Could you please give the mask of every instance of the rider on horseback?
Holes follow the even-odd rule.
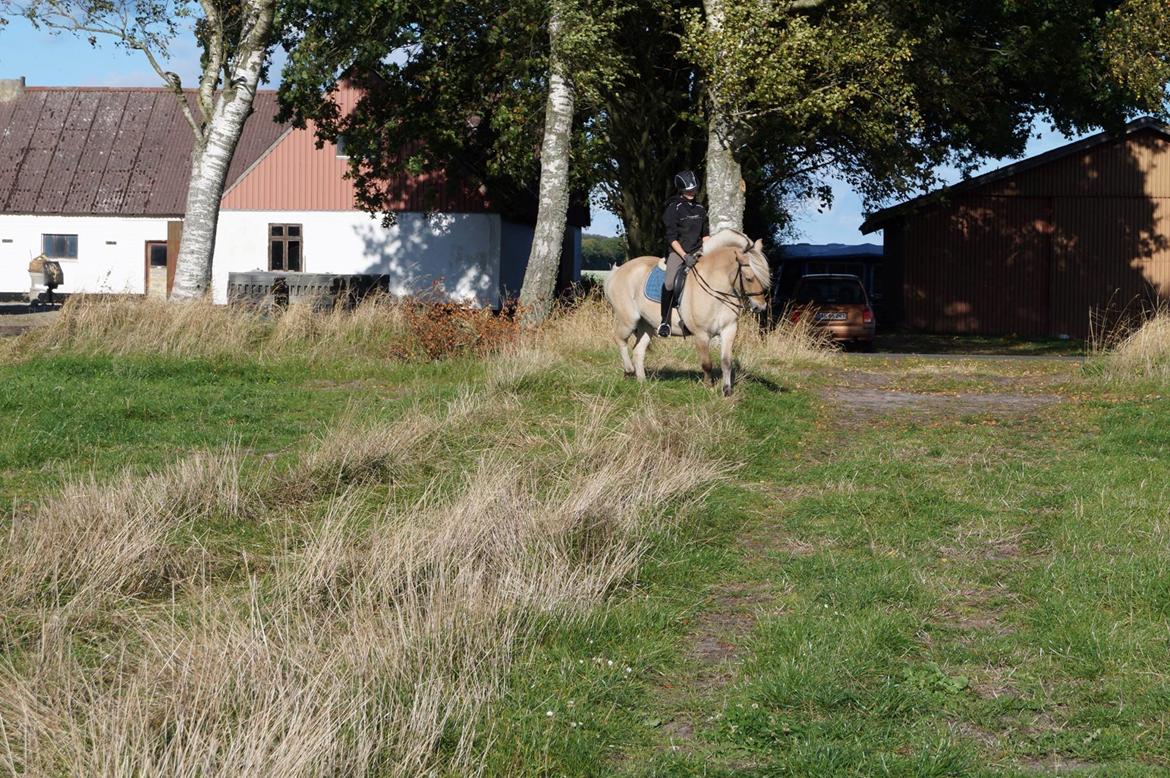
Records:
[[[688,169],[677,173],[673,180],[678,194],[668,201],[664,214],[667,241],[670,250],[661,298],[661,323],[658,330],[658,336],[667,337],[671,332],[671,315],[676,279],[684,265],[690,269],[698,261],[697,254],[711,235],[706,208],[695,201],[699,183],[694,173]]]

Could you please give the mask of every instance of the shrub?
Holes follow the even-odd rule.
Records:
[[[460,356],[483,355],[497,351],[515,340],[519,330],[518,317],[506,312],[496,314],[489,310],[473,308],[462,304],[447,302],[409,301],[401,308],[407,336],[396,345],[394,355],[406,359],[424,358],[431,361]]]

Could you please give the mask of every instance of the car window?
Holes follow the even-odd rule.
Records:
[[[864,291],[859,281],[847,279],[802,279],[795,293],[795,301],[799,304],[861,304],[865,302]]]

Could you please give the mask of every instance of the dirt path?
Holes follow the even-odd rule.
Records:
[[[825,551],[823,539],[818,546],[792,534],[784,525],[782,506],[808,494],[850,489],[848,484],[805,484],[793,486],[759,483],[752,485],[766,496],[770,509],[748,525],[736,541],[737,568],[744,573],[714,586],[690,625],[683,673],[658,688],[658,710],[662,710],[659,750],[699,757],[716,771],[750,771],[753,766],[738,755],[711,753],[703,735],[706,729],[717,727],[733,687],[743,681],[747,646],[759,619],[783,613],[783,590],[777,588],[775,571],[789,560]],[[939,423],[973,417],[1005,423],[1039,414],[1064,400],[1060,390],[1078,364],[1075,360],[1029,359],[980,359],[977,367],[954,371],[954,356],[937,362],[875,361],[868,357],[851,360],[848,365],[832,372],[819,390],[822,442],[805,454],[814,458],[827,456],[861,430],[878,425],[931,422]],[[954,611],[938,615],[941,620],[963,630],[1001,630],[993,592],[971,589],[956,593]],[[1010,540],[979,550],[990,558],[1010,560],[1020,551]],[[1033,371],[1019,363],[1047,361],[1047,370]],[[982,691],[993,695],[1000,691],[989,681]]]

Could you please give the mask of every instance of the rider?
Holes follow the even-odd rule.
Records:
[[[670,249],[661,297],[661,323],[657,334],[662,337],[670,336],[671,329],[671,314],[676,278],[684,264],[689,268],[694,266],[697,261],[697,254],[711,235],[706,208],[694,200],[698,190],[698,180],[691,170],[684,170],[675,175],[674,182],[677,194],[668,201],[663,217],[668,245]]]

